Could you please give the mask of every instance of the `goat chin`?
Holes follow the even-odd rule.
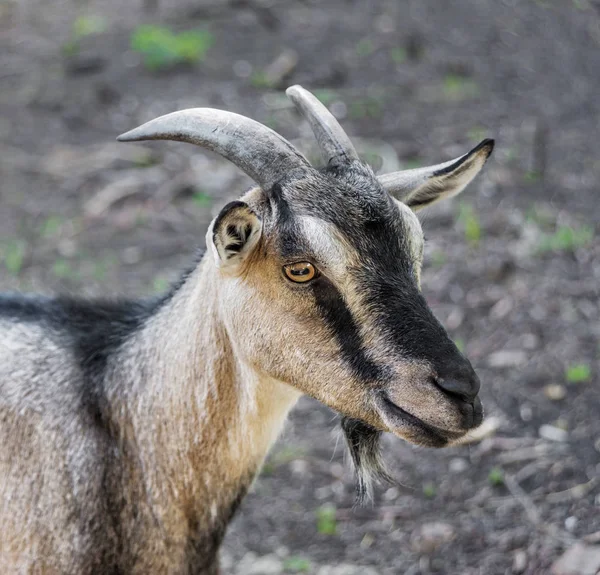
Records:
[[[362,505],[373,499],[373,482],[386,482],[392,484],[396,483],[388,473],[381,455],[381,437],[383,432],[359,420],[343,416],[341,422],[341,426],[354,467],[356,486],[356,504]]]

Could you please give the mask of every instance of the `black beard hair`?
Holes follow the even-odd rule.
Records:
[[[359,420],[344,416],[341,421],[342,430],[354,465],[356,482],[356,505],[363,505],[373,499],[373,481],[386,482],[392,484],[396,483],[387,471],[381,455],[381,448],[380,441],[382,432]]]

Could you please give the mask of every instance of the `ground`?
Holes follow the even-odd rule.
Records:
[[[338,575],[550,573],[550,565],[575,542],[600,530],[600,286],[598,129],[600,125],[600,4],[593,0],[467,1],[235,0],[151,0],[124,3],[113,0],[0,0],[0,289],[111,295],[146,294],[164,289],[202,245],[206,225],[225,201],[241,193],[249,182],[221,159],[184,144],[121,145],[114,136],[162,113],[192,106],[213,106],[247,114],[276,129],[313,154],[312,137],[281,92],[293,82],[315,90],[341,119],[366,159],[385,170],[438,162],[461,154],[484,137],[496,137],[497,148],[485,171],[460,198],[422,215],[427,242],[423,287],[429,303],[479,371],[490,433],[481,443],[441,451],[415,448],[389,436],[384,453],[399,485],[378,488],[374,505],[353,510],[353,482],[338,435],[336,416],[313,400],[303,398],[229,532],[222,552],[227,574],[310,573]],[[201,29],[187,57],[165,51],[176,36],[145,49],[147,59],[131,46],[131,36],[143,24],[157,24],[174,32]]]

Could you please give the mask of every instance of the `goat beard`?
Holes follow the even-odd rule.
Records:
[[[359,420],[344,416],[341,421],[341,425],[354,467],[356,484],[356,505],[362,505],[373,499],[373,485],[375,481],[396,484],[388,472],[381,456],[381,440],[382,432],[371,426]]]

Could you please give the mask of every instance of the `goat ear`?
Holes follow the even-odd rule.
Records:
[[[243,262],[251,252],[259,240],[262,227],[261,221],[246,203],[241,201],[234,201],[227,204],[209,226],[206,239],[207,246],[211,246],[216,263],[219,268],[233,270]]]
[[[479,172],[492,152],[494,145],[494,140],[486,139],[466,154],[453,160],[437,165],[383,175],[378,177],[381,184],[392,196],[406,204],[415,211],[431,205],[439,200],[452,197],[460,193],[473,179]]]

